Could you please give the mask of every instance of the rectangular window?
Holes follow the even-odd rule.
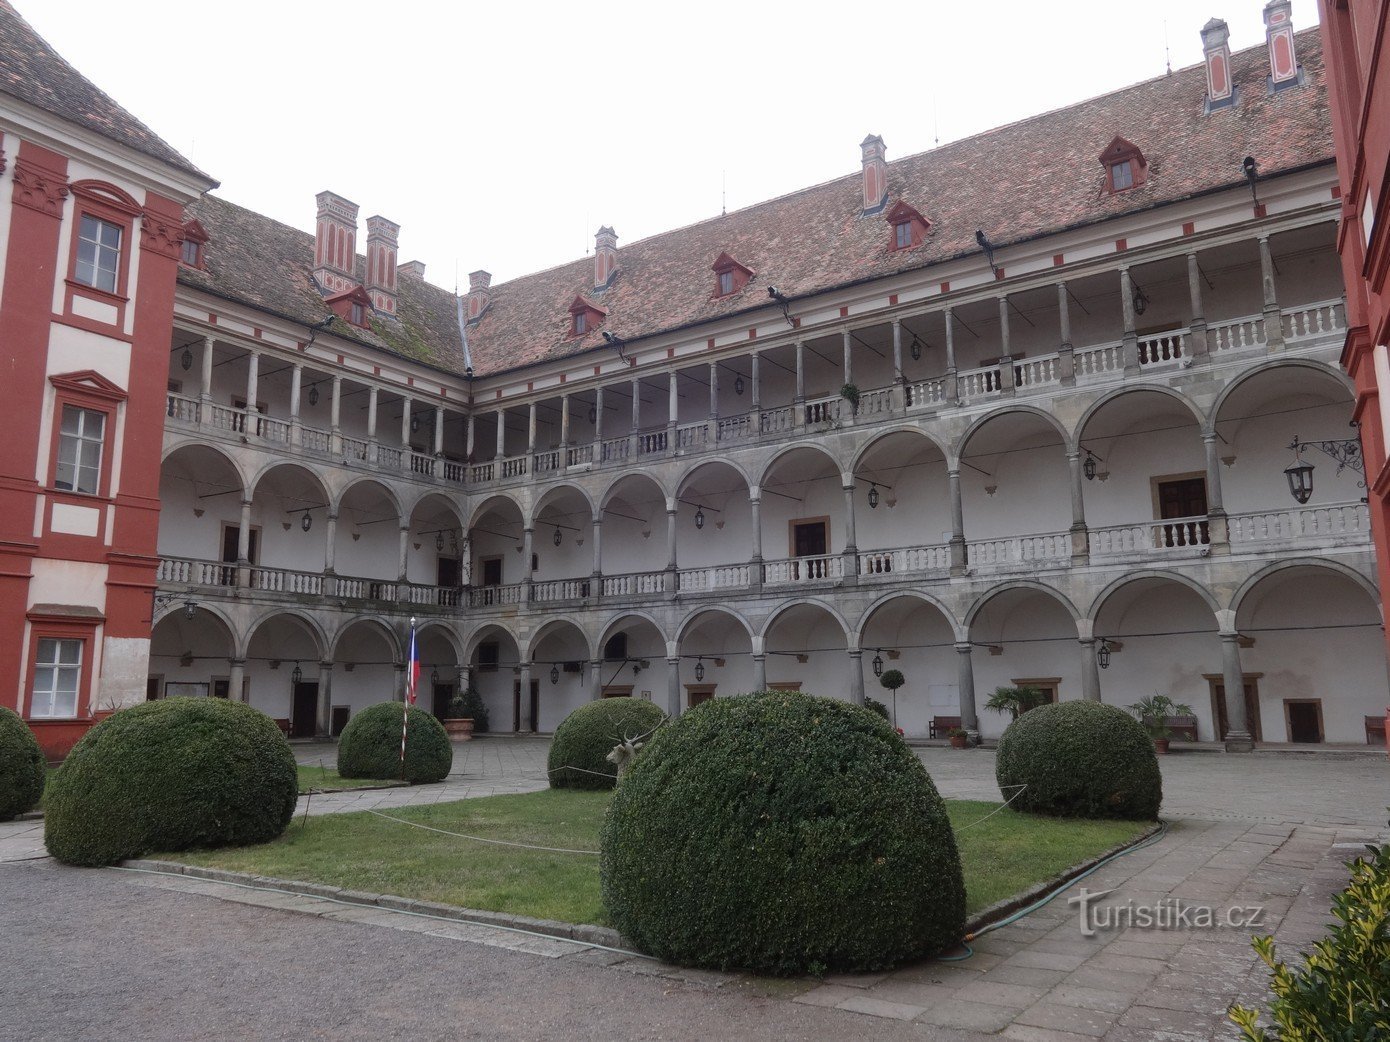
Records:
[[[1131,163],[1128,160],[1111,165],[1113,191],[1119,191],[1133,187],[1133,177]]]
[[[732,271],[727,271],[718,273],[718,289],[719,295],[727,295],[733,293],[733,275]]]
[[[909,248],[912,244],[912,231],[910,222],[901,222],[894,225],[895,233],[895,244],[897,249],[904,249]]]
[[[350,320],[352,324],[359,326],[365,326],[365,311],[363,305],[358,302],[353,302],[351,306],[351,315]]]
[[[182,263],[188,266],[195,267],[199,267],[199,259],[200,245],[197,241],[189,239],[185,239],[182,244],[182,253],[181,255]]]
[[[105,413],[64,405],[62,411],[58,458],[54,484],[57,489],[95,495],[99,489],[104,432]]]
[[[76,716],[83,641],[76,639],[61,639],[43,638],[38,641],[30,715],[36,718],[70,718]]]
[[[78,252],[75,274],[77,282],[111,293],[116,293],[120,252],[123,229],[115,224],[84,214],[80,221]]]
[[[587,316],[583,312],[579,312],[573,315],[573,332],[577,335],[581,335],[585,333],[587,329]]]

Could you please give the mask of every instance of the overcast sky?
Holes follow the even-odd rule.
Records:
[[[479,3],[246,0],[225,6],[187,0],[13,0],[22,15],[79,70],[222,184],[216,194],[308,231],[314,227],[314,194],[329,188],[360,204],[362,243],[366,217],[379,213],[402,225],[400,260],[424,259],[428,279],[446,287],[482,267],[498,282],[574,259],[591,250],[596,227],[610,223],[624,243],[717,215],[724,197],[730,210],[858,170],[862,137],[882,134],[890,160],[1163,73],[1166,40],[1174,69],[1201,61],[1200,27],[1215,14],[1230,23],[1232,50],[1263,43],[1262,0],[1164,0],[1142,4],[1099,0],[881,3],[657,3],[647,2]],[[1295,28],[1315,24],[1315,0],[1294,0]]]

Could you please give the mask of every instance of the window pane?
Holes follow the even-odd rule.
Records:
[[[81,446],[80,465],[84,468],[94,470],[99,469],[101,450],[101,443],[83,440]]]
[[[41,664],[51,664],[56,661],[58,650],[59,640],[44,638],[38,642],[38,656],[37,661]]]
[[[66,665],[76,665],[80,663],[81,641],[75,640],[64,640],[59,643],[59,662]]]
[[[62,411],[61,432],[65,434],[75,434],[79,433],[82,420],[82,410],[74,407],[65,405]]]
[[[100,222],[95,218],[89,215],[84,214],[81,218],[80,227],[80,235],[81,239],[94,241],[98,238],[98,234]]]
[[[99,444],[104,436],[105,413],[82,409],[83,431],[84,436],[95,441]]]
[[[103,245],[110,247],[113,251],[119,249],[121,238],[121,229],[114,225],[103,222],[101,228],[101,241]]]
[[[75,470],[71,464],[60,462],[57,467],[55,475],[54,485],[58,490],[73,491]]]

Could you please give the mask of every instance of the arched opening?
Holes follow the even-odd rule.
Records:
[[[318,630],[303,617],[288,613],[278,613],[265,618],[256,625],[248,643],[244,668],[243,699],[274,719],[291,738],[309,738],[327,734],[330,723],[330,680],[320,672],[320,663],[325,660],[325,645]]]
[[[520,507],[508,497],[497,496],[489,499],[476,510],[470,523],[469,540],[472,557],[470,599],[470,607],[520,603],[524,588],[522,584],[529,573],[529,563],[524,558],[525,541],[523,516]]]
[[[378,620],[359,618],[349,622],[339,630],[334,644],[331,708],[334,732],[338,731],[351,715],[374,704],[402,700],[404,676],[399,670],[405,658],[394,633]],[[419,692],[426,692],[427,676],[421,657],[423,677]]]
[[[185,445],[172,452],[161,464],[158,548],[165,574],[178,581],[202,585],[234,585],[236,569],[213,566],[208,562],[228,562],[235,566],[240,519],[240,505],[244,488],[240,472],[224,454],[205,445]]]
[[[1383,720],[1390,697],[1387,686],[1384,638],[1379,608],[1365,586],[1344,572],[1311,562],[1270,571],[1238,596],[1236,626],[1242,637],[1241,664],[1258,713],[1259,738],[1269,742],[1369,744],[1367,717]],[[1377,731],[1374,744],[1382,741]]]
[[[843,577],[843,556],[849,540],[841,472],[835,460],[823,448],[799,447],[777,456],[766,469],[761,480],[761,541],[764,559],[764,586],[773,587],[831,583]]]
[[[464,581],[462,561],[463,543],[462,521],[455,504],[443,495],[431,493],[417,503],[411,513],[406,560],[408,581],[428,589],[414,591],[416,601],[455,608],[460,602],[460,590]]]
[[[854,469],[856,530],[861,579],[901,577],[906,574],[947,574],[950,566],[949,549],[952,528],[949,483],[944,453],[934,441],[915,431],[894,431],[871,442],[860,455]]]
[[[527,692],[524,701],[521,696],[519,670],[521,658],[517,641],[509,631],[499,625],[486,625],[476,632],[469,642],[468,659],[473,688],[479,692],[488,709],[490,730],[518,732],[522,730],[521,710],[525,707],[527,724],[536,717],[531,711],[532,701],[539,702],[539,680],[533,676],[531,680],[533,691]]]
[[[453,716],[449,711],[449,703],[464,681],[460,674],[459,654],[453,636],[442,624],[428,623],[417,629],[417,652],[420,669],[419,691],[417,703],[441,719]]]
[[[954,627],[939,607],[911,594],[893,597],[874,607],[862,626],[860,642],[866,696],[888,705],[891,719],[910,737],[942,737],[947,726],[960,726],[942,719],[961,717]],[[903,673],[904,683],[895,694],[881,685],[881,675],[893,670]]]
[[[825,606],[810,601],[790,605],[777,613],[765,630],[766,668],[768,690],[798,690],[817,695],[845,700],[852,700],[851,668],[846,631],[840,620]]]
[[[401,539],[401,516],[395,497],[384,485],[372,480],[361,480],[352,485],[341,495],[336,528],[335,566],[340,596],[370,599],[393,599],[394,582],[403,576],[405,560]]]
[[[549,489],[542,497],[533,514],[533,543],[536,559],[533,596],[537,602],[576,601],[591,596],[591,579],[595,564],[592,537],[593,510],[588,497],[576,486],[564,485]]]
[[[1197,556],[1210,542],[1209,508],[1214,500],[1207,482],[1206,455],[1198,419],[1188,404],[1173,395],[1153,389],[1134,389],[1105,400],[1084,421],[1078,435],[1084,477],[1081,482],[1090,553],[1098,559],[1160,553],[1169,556]]]
[[[645,475],[633,474],[625,476],[612,485],[603,497],[600,566],[603,576],[603,594],[608,595],[627,595],[662,591],[663,573],[667,563],[667,526],[665,493],[655,480]]]
[[[1219,741],[1212,694],[1222,683],[1223,657],[1213,605],[1190,586],[1167,576],[1141,576],[1110,589],[1095,611],[1093,632],[1098,660],[1103,667],[1098,671],[1102,701],[1125,708],[1157,693],[1193,708],[1199,741]]]
[[[242,699],[241,691],[232,692],[230,661],[235,655],[235,641],[227,624],[219,615],[199,607],[189,619],[180,603],[155,623],[151,634],[147,697],[206,696]]]
[[[974,611],[968,627],[981,734],[992,737],[1000,736],[1012,717],[984,708],[992,693],[1002,687],[1031,687],[1042,691],[1049,701],[1073,700],[1082,697],[1081,657],[1075,616],[1055,593],[1032,585],[1004,588],[992,594]]]
[[[680,629],[677,641],[679,657],[677,680],[682,712],[712,698],[751,692],[757,689],[751,636],[744,622],[731,613],[716,608],[699,612],[687,619]]]
[[[680,569],[679,588],[683,594],[747,588],[750,580],[749,563],[753,553],[752,514],[747,480],[739,469],[725,462],[710,462],[698,466],[682,479],[677,492],[678,507],[677,526]]]
[[[960,475],[963,515],[969,567],[979,570],[1011,570],[1046,563],[1062,566],[1071,559],[1071,479],[1064,438],[1054,422],[1035,412],[1014,410],[993,414],[969,434],[961,449]]]
[[[640,615],[625,615],[611,622],[604,630],[598,646],[597,677],[590,680],[599,697],[609,697],[650,692],[647,696],[671,714],[678,714],[682,706],[669,704],[668,684],[660,678],[665,676],[667,652],[666,639],[654,622]]]
[[[590,699],[585,671],[592,656],[587,638],[574,623],[564,620],[555,620],[543,626],[531,643],[530,654],[532,682],[539,685],[540,693],[531,729],[540,732],[552,732],[569,713]]]

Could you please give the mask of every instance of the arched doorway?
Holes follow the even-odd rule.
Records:
[[[327,735],[331,720],[329,712],[329,685],[319,666],[325,659],[326,641],[318,627],[305,616],[281,611],[264,618],[255,625],[248,642],[244,670],[244,694],[247,702],[276,720],[290,738],[309,738]]]
[[[540,693],[536,706],[531,729],[540,732],[552,732],[567,715],[589,700],[586,667],[593,656],[587,638],[575,624],[567,620],[553,620],[542,627],[531,641],[529,651],[532,681],[538,684]]]
[[[934,729],[933,720],[961,716],[954,628],[939,606],[911,593],[892,597],[871,608],[863,624],[859,640],[865,695],[889,706],[891,719],[910,737],[943,737],[934,730],[944,731],[949,724]],[[895,695],[881,686],[879,674],[898,669],[906,681]],[[881,672],[874,663],[882,663]]]
[[[526,693],[525,700],[519,707],[515,700],[515,685],[519,682],[521,657],[518,642],[512,633],[500,625],[484,625],[470,637],[467,643],[467,658],[472,685],[479,693],[488,709],[490,729],[494,731],[522,731],[518,709],[528,709],[527,722],[535,717],[530,714],[531,692]],[[530,682],[535,686],[534,698],[539,699],[539,681],[533,677]]]
[[[417,652],[420,668],[418,703],[440,719],[454,715],[449,712],[449,702],[460,689],[463,679],[460,675],[459,653],[454,635],[442,623],[426,623],[417,629]]]

